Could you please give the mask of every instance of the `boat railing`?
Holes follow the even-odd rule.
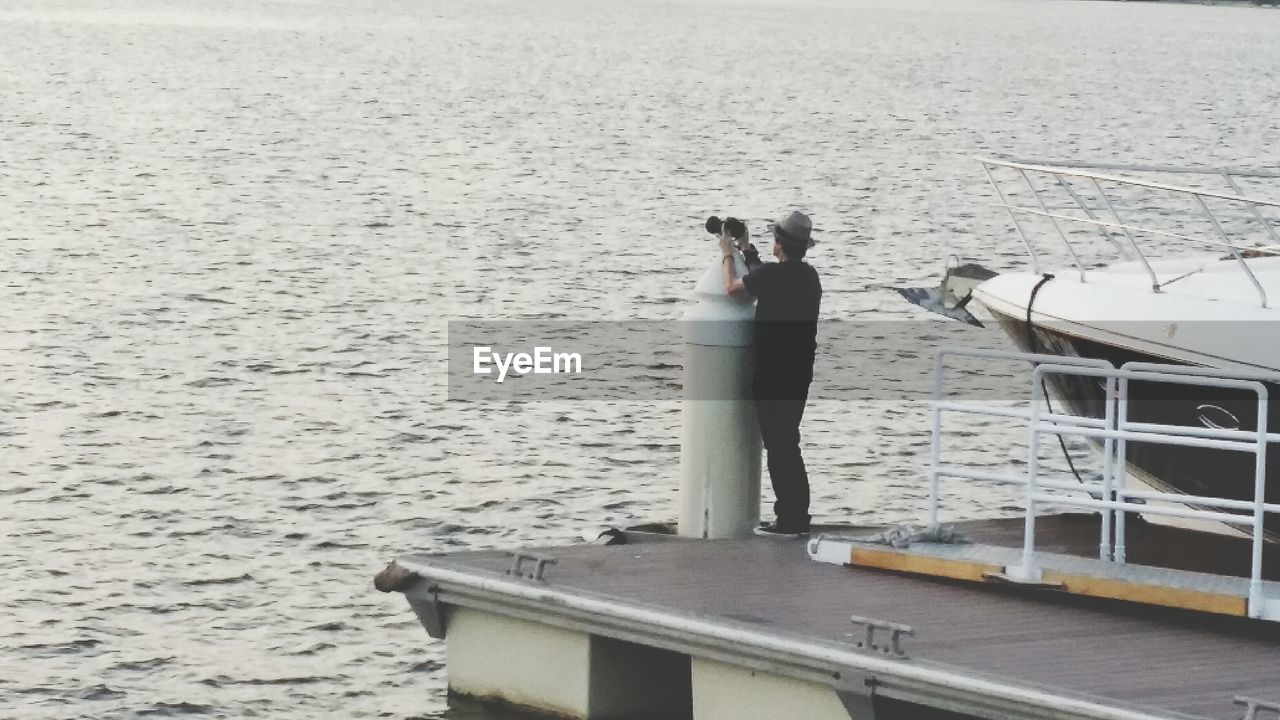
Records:
[[[1267,425],[1268,383],[1280,383],[1280,375],[1274,374],[1133,362],[1117,368],[1105,360],[1040,354],[946,348],[936,355],[931,411],[932,431],[929,471],[928,521],[931,528],[940,525],[941,481],[944,477],[1023,487],[1024,495],[1024,539],[1020,566],[1005,569],[1012,580],[1023,582],[1040,582],[1042,565],[1036,550],[1036,524],[1040,508],[1050,505],[1087,508],[1101,513],[1098,559],[1119,564],[1126,563],[1126,513],[1140,513],[1224,524],[1246,530],[1251,539],[1248,616],[1280,620],[1280,599],[1268,599],[1263,594],[1262,559],[1267,514],[1280,514],[1280,504],[1266,502],[1266,467],[1268,443],[1280,441],[1280,433],[1270,432]],[[1126,451],[1130,441],[1248,453],[1253,455],[1253,497],[1245,500],[1171,493],[1130,487],[1127,482]],[[1256,429],[1246,430],[1136,422],[1129,417],[1130,385],[1136,381],[1245,391],[1256,398]],[[942,454],[943,420],[946,412],[1025,421],[1029,442],[1025,474],[977,470],[971,464],[945,463]],[[944,388],[949,360],[955,357],[1032,364],[1029,406],[1015,407],[949,400]],[[1044,436],[1080,436],[1102,440],[1102,473],[1097,481],[1052,479],[1041,466],[1041,443]],[[1090,378],[1102,385],[1105,409],[1101,418],[1046,409],[1045,380],[1052,375]]]
[[[1269,181],[1280,180],[1280,172],[1234,168],[1180,168],[1156,165],[1070,164],[1051,161],[1023,161],[979,157],[984,172],[1029,255],[1034,273],[1041,273],[1041,259],[1028,218],[1048,220],[1083,282],[1089,269],[1072,239],[1067,226],[1078,225],[1095,228],[1116,247],[1122,258],[1138,262],[1150,280],[1154,293],[1187,276],[1186,272],[1163,280],[1152,266],[1151,237],[1227,252],[1251,283],[1263,308],[1268,304],[1267,293],[1245,259],[1259,255],[1280,255],[1280,231],[1264,211],[1280,208],[1280,202],[1246,195],[1241,188],[1242,179]],[[1224,186],[1223,191],[1150,181],[1119,172],[1208,177]],[[1144,219],[1127,217],[1126,195],[1130,201],[1135,194],[1142,196],[1138,206],[1149,213]],[[1172,224],[1173,230],[1159,228],[1156,219]],[[1234,222],[1223,222],[1224,211],[1232,215]],[[1022,186],[1029,190],[1029,198],[1021,195]],[[1009,186],[1008,176],[1013,176],[1015,185]],[[1180,203],[1190,199],[1189,207]]]

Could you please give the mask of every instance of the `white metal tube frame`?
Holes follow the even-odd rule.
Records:
[[[982,406],[972,406],[944,401],[944,383],[947,357],[954,356],[1032,363],[1058,362],[1075,363],[1087,367],[1112,368],[1111,364],[1105,360],[1082,358],[1066,358],[1057,355],[955,348],[941,348],[936,353],[934,366],[931,411],[931,440],[930,463],[928,471],[929,491],[929,522],[931,526],[939,524],[939,479],[942,424],[942,411],[947,410],[1012,417],[1029,417],[1025,411],[1007,414],[1001,409],[991,408],[994,412],[983,413]]]
[[[1027,214],[1049,218],[1084,283],[1087,269],[1061,226],[1062,221],[1088,224],[1096,227],[1110,240],[1109,230],[1119,229],[1151,281],[1153,292],[1161,292],[1163,284],[1138,242],[1137,233],[1173,238],[1199,245],[1226,248],[1258,295],[1261,307],[1268,307],[1267,293],[1240,251],[1274,254],[1280,249],[1275,247],[1280,238],[1271,221],[1261,213],[1260,207],[1280,208],[1280,202],[1243,195],[1233,176],[1275,177],[1275,174],[1222,169],[1193,170],[1151,166],[1083,165],[1076,164],[1034,163],[978,157],[988,181],[1010,217],[1016,231],[1030,257],[1033,272],[1040,273],[1040,260],[1030,236],[1018,216]],[[1217,242],[1201,237],[1193,237],[1124,223],[1102,182],[1115,186],[1142,188],[1148,191],[1191,197],[1222,241]],[[1266,248],[1256,248],[1235,240],[1205,201],[1206,197],[1246,208],[1254,222],[1261,225],[1273,245]],[[1224,178],[1232,193],[1223,193],[1096,172],[1085,167],[1143,172],[1184,172]],[[1052,213],[1029,173],[1047,176],[1061,186],[1085,217]],[[1010,204],[1009,198],[992,172],[992,167],[1015,171],[1026,186],[1039,209]],[[1102,206],[1115,222],[1102,220],[1072,186],[1071,179],[1091,184]]]
[[[1041,577],[1035,554],[1035,528],[1038,505],[1045,502],[1102,510],[1099,559],[1125,563],[1125,512],[1137,512],[1245,526],[1250,530],[1252,551],[1248,616],[1263,617],[1265,605],[1261,572],[1265,514],[1280,513],[1280,505],[1265,502],[1267,443],[1280,441],[1280,435],[1267,432],[1268,389],[1263,381],[1280,382],[1280,375],[1132,362],[1119,369],[1103,360],[1036,354],[945,348],[936,355],[932,410],[933,431],[929,471],[929,523],[937,526],[940,514],[940,481],[943,476],[1006,484],[1025,483],[1025,532],[1021,566],[1006,569],[1012,578],[1034,582]],[[1129,489],[1126,485],[1125,451],[1128,441],[1250,452],[1254,455],[1254,498],[1250,501]],[[1128,421],[1129,382],[1133,381],[1188,385],[1250,391],[1258,398],[1255,430],[1249,432]],[[1026,477],[947,466],[941,460],[942,413],[958,412],[1027,420],[1029,446]],[[1031,374],[1031,403],[1027,411],[973,405],[943,399],[946,358],[954,356],[1029,362],[1036,365]],[[1103,467],[1101,483],[1065,483],[1040,477],[1039,453],[1042,434],[1087,436],[1103,439]],[[1102,419],[1058,413],[1043,413],[1045,380],[1048,375],[1070,375],[1104,379],[1106,410]],[[1101,499],[1055,495],[1042,490],[1081,491],[1100,494]],[[1176,504],[1172,507],[1138,503],[1134,500]]]
[[[984,157],[977,157],[978,161],[985,166],[998,167],[1093,180],[1098,180],[1184,194],[1197,194],[1206,197],[1231,201],[1246,202],[1264,206],[1280,207],[1280,202],[1260,198],[1211,192],[1185,186],[1151,182],[1128,177],[1090,172],[1081,168],[1086,166],[1074,166],[1028,163]],[[1173,168],[1134,166],[1111,166],[1117,169],[1144,172],[1159,172],[1166,173],[1179,171]],[[1244,170],[1231,170],[1232,175],[1259,177],[1280,177],[1280,175]],[[1181,172],[1210,175],[1219,175],[1223,170],[1215,169],[1193,170],[1184,168]],[[1102,167],[1097,164],[1090,167]]]

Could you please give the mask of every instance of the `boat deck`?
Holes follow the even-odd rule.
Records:
[[[1280,629],[1277,624],[1068,595],[1050,590],[958,582],[870,569],[826,565],[808,559],[804,541],[766,538],[726,541],[693,541],[655,534],[628,532],[623,546],[582,545],[529,551],[556,557],[543,582],[522,579],[522,584],[630,608],[852,650],[860,632],[849,622],[852,615],[912,626],[915,635],[904,642],[908,656],[895,667],[929,669],[1004,686],[1023,687],[1116,709],[1115,717],[1187,717],[1239,720],[1246,710],[1233,700],[1241,695],[1269,703],[1280,703]],[[396,587],[411,597],[429,592],[452,604],[481,604],[487,609],[553,617],[563,610],[551,592],[543,602],[507,598],[501,586],[510,582],[511,553],[480,551],[435,555],[408,555],[395,563],[413,580]],[[1244,576],[1248,570],[1247,540],[1142,523],[1130,526],[1129,562],[1202,572]],[[1098,520],[1089,514],[1040,518],[1037,533],[1040,550],[1089,557],[1097,553]],[[1009,547],[1021,545],[1022,520],[971,521],[956,526],[972,542]],[[914,700],[906,676],[868,668],[885,699]],[[464,575],[493,582],[485,592],[455,588],[452,580]],[[1280,549],[1267,548],[1265,577],[1280,580]],[[655,631],[653,645],[680,650],[681,641]],[[629,642],[645,634],[632,625]],[[580,615],[574,622],[592,624]]]

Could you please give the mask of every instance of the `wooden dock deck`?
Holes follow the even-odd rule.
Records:
[[[667,650],[752,667],[790,666],[798,675],[827,680],[836,689],[853,680],[874,691],[877,718],[974,716],[992,718],[1046,716],[1069,718],[1203,718],[1239,720],[1246,710],[1233,700],[1242,695],[1268,703],[1280,703],[1280,629],[1277,624],[1071,596],[1050,591],[968,583],[813,562],[807,556],[804,541],[766,538],[726,541],[695,541],[644,533],[627,533],[626,545],[587,545],[530,550],[556,559],[541,581],[510,576],[510,553],[480,552],[404,556],[380,578],[380,588],[404,591],[429,629],[441,623],[442,606],[472,607]],[[1246,540],[1136,523],[1129,531],[1129,562],[1242,576],[1248,572]],[[1043,551],[1096,556],[1097,519],[1092,515],[1041,517],[1037,543]],[[907,658],[854,649],[859,632],[850,622],[851,614],[911,626],[916,634],[905,641]],[[807,659],[762,642],[723,643],[724,635],[676,631],[692,621],[829,650]],[[974,542],[1013,547],[1021,544],[1021,519],[961,523],[956,527]],[[1280,579],[1280,550],[1268,548],[1265,576]],[[566,597],[590,600],[593,610],[566,604]],[[956,678],[958,691],[935,683],[936,678]],[[924,708],[937,708],[936,714],[920,716]],[[520,586],[536,591],[517,597]]]

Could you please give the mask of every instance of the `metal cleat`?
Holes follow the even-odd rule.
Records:
[[[507,574],[524,579],[529,579],[545,583],[544,575],[547,565],[555,565],[559,560],[553,557],[515,551],[511,553],[513,557],[511,567],[507,570]],[[534,569],[530,572],[524,569],[524,564],[527,560],[535,562]]]
[[[855,615],[850,618],[853,624],[863,626],[865,634],[863,639],[855,642],[855,646],[862,649],[881,652],[899,658],[908,658],[907,654],[902,646],[902,636],[915,637],[915,630],[910,626],[861,617]],[[877,645],[877,631],[883,631],[888,633],[888,643],[884,645]]]

